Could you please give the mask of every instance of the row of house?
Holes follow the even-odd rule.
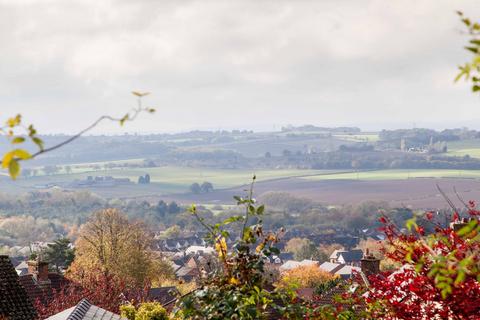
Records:
[[[361,271],[361,263],[365,256],[362,250],[358,249],[354,249],[352,250],[335,250],[329,258],[329,261],[321,262],[319,261],[306,259],[301,261],[290,260],[286,261],[279,267],[279,271],[283,272],[303,266],[317,266],[321,269],[332,274],[340,276],[343,279],[347,279],[352,277],[352,275]]]

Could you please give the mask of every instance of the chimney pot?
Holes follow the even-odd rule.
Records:
[[[50,284],[50,280],[48,276],[49,273],[48,268],[48,262],[40,261],[29,261],[27,262],[28,266],[28,273],[33,275],[34,280],[40,285],[48,285]]]
[[[361,259],[361,269],[362,271],[367,277],[373,274],[378,274],[380,271],[380,259],[376,258],[373,254],[370,254],[368,249],[367,248],[365,256]]]

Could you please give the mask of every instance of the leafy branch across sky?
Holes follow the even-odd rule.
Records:
[[[460,72],[456,75],[455,82],[463,78],[467,81],[471,82],[471,89],[474,93],[480,91],[480,23],[471,21],[469,18],[465,17],[461,11],[456,12],[460,17],[462,22],[466,26],[468,34],[470,37],[469,43],[464,47],[466,50],[473,54],[473,56],[470,61],[464,64],[459,66]]]
[[[4,154],[2,160],[2,168],[7,169],[11,178],[15,180],[21,171],[20,161],[33,159],[45,153],[50,152],[72,142],[94,128],[104,120],[108,120],[119,123],[122,127],[125,122],[135,120],[139,114],[143,112],[154,113],[156,109],[148,107],[143,107],[142,102],[142,98],[150,93],[144,92],[133,91],[132,94],[137,97],[137,106],[120,118],[113,117],[108,115],[104,115],[100,117],[90,125],[76,134],[53,146],[45,147],[43,141],[39,136],[37,131],[32,124],[27,126],[23,124],[21,113],[8,119],[3,127],[0,127],[0,134],[5,135],[11,146],[11,150]],[[32,153],[22,147],[24,143],[29,140],[36,145],[37,150]]]

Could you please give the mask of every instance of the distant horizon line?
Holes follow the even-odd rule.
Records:
[[[325,129],[350,128],[360,129],[360,133],[365,133],[380,132],[384,130],[401,130],[424,129],[433,130],[439,132],[446,130],[456,130],[460,129],[471,130],[476,130],[466,126],[456,126],[438,128],[425,126],[405,127],[395,126],[391,128],[373,129],[365,129],[360,126],[348,125],[329,126],[306,124],[301,125],[287,125],[277,126],[280,128],[275,130],[264,128],[247,128],[249,127],[241,128],[234,127],[226,128],[195,128],[176,131],[126,131],[122,133],[114,133],[110,132],[98,133],[87,133],[82,136],[112,136],[135,135],[145,136],[150,135],[171,135],[184,134],[196,132],[209,132],[213,133],[227,131],[227,132],[240,131],[240,132],[245,131],[256,133],[279,133],[283,131],[282,129],[289,127],[293,128],[298,128],[310,126]],[[56,132],[58,133],[40,133],[41,136],[72,136],[76,134],[74,133]]]

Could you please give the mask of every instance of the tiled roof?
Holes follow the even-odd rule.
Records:
[[[17,273],[8,256],[0,255],[0,316],[6,317],[10,320],[33,320],[36,316],[36,312],[30,300],[29,299],[25,290],[21,285]]]
[[[342,249],[343,250],[334,250],[330,256],[329,258],[332,259],[336,260],[337,259],[339,254],[342,253],[346,252],[346,251]]]
[[[76,306],[61,312],[44,320],[125,320],[118,315],[108,311],[104,309],[91,304],[87,299],[82,299]]]
[[[149,289],[148,294],[148,299],[152,301],[156,301],[162,304],[163,305],[170,303],[172,301],[176,300],[176,299],[180,294],[176,287],[174,286],[168,286],[170,287],[165,287],[153,288]]]
[[[314,260],[311,260],[305,259],[301,261],[300,262],[292,260],[287,261],[283,264],[281,265],[279,269],[281,272],[289,270],[302,266],[312,266],[319,265],[319,262]]]
[[[336,273],[336,271],[340,270],[344,265],[336,263],[328,262],[323,262],[319,267],[323,270],[331,273],[334,274]]]
[[[338,253],[338,257],[342,256],[345,263],[357,262],[361,260],[363,256],[363,251],[359,249],[354,249],[354,250],[343,252]]]
[[[57,273],[50,272],[48,275],[49,281],[50,279],[50,284],[42,287],[35,281],[32,274],[28,274],[20,276],[19,279],[21,284],[25,289],[31,301],[37,301],[38,298],[43,302],[48,301],[53,295],[54,291],[59,291],[63,287],[69,283],[63,276]]]

